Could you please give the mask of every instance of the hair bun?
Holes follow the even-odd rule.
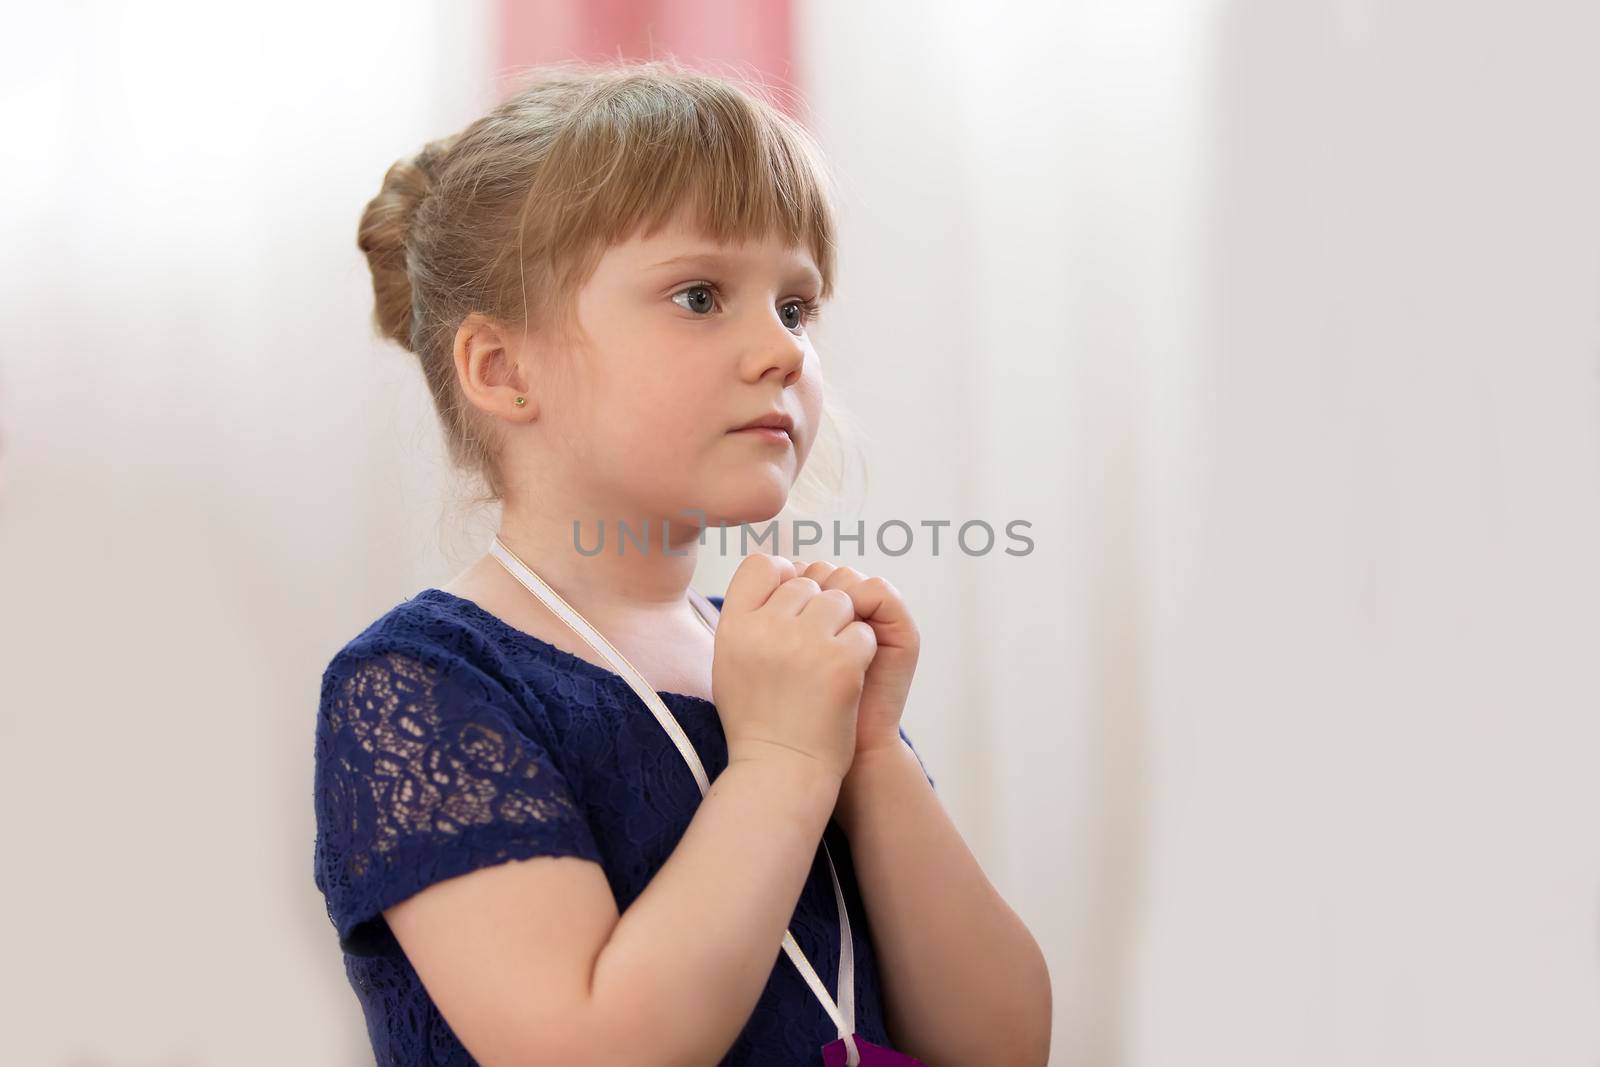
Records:
[[[368,202],[359,222],[357,245],[366,256],[372,276],[375,303],[374,324],[380,333],[414,352],[412,333],[412,296],[407,247],[414,220],[433,187],[437,163],[454,139],[446,139],[429,143],[414,158],[398,160],[386,172],[380,193]]]

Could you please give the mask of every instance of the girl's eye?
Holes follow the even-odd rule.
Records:
[[[820,302],[812,300],[790,300],[783,305],[783,309],[794,308],[800,309],[798,313],[803,317],[801,322],[796,324],[809,326],[814,323],[820,314]]]
[[[673,294],[672,299],[681,306],[696,313],[697,317],[704,317],[701,312],[708,312],[715,302],[715,287],[708,284],[694,284]],[[815,321],[820,314],[820,302],[812,300],[792,299],[784,302],[780,309],[785,313],[785,324],[792,330]],[[791,323],[789,318],[799,315],[799,320]],[[678,297],[688,297],[688,303],[681,302]],[[791,308],[799,310],[790,313]]]
[[[697,284],[673,294],[673,298],[676,303],[678,297],[684,294],[707,294],[703,299],[693,301],[693,305],[686,308],[694,312],[700,304],[709,307],[711,300],[710,295],[713,291],[710,286]]]

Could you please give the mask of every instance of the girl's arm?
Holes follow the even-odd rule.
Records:
[[[971,1064],[1046,1065],[1050,1045],[1052,998],[1046,960],[1025,925],[994,888],[948,816],[911,748],[902,741],[857,755],[842,789],[836,817],[847,835],[883,976],[886,1019],[896,1048],[934,1067]]]
[[[620,916],[599,864],[544,857],[487,867],[433,885],[385,912],[393,932],[447,1021],[477,1061],[491,1067],[651,1064],[702,1067],[723,1057],[749,1019],[780,955],[780,946],[836,800],[842,779],[809,757],[774,749],[770,757],[737,759],[715,778],[676,848],[636,900]]]
[[[596,962],[592,997],[610,1013],[639,1013],[650,1021],[638,1031],[646,1043],[611,1063],[706,1064],[716,1062],[727,1052],[750,1017],[781,955],[781,945],[840,789],[841,779],[807,756],[774,754],[769,758],[736,759],[713,782],[674,852],[622,917]]]

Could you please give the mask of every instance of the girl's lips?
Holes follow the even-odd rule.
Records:
[[[730,432],[734,434],[754,437],[774,443],[790,443],[790,437],[783,429],[772,427],[751,427]]]

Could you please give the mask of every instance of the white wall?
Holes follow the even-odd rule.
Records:
[[[1056,990],[1055,1064],[1480,1064],[1589,1062],[1600,1045],[1595,949],[1599,782],[1587,766],[1600,738],[1600,607],[1600,365],[1600,147],[1594,138],[1600,11],[1582,4],[1116,3],[812,7],[807,37],[828,144],[858,194],[844,239],[845,291],[828,321],[830,380],[867,399],[879,447],[868,509],[1030,517],[1040,545],[1029,559],[887,561],[946,650],[906,721],[985,866],[1046,947]]]
[[[354,241],[359,213],[392,161],[487,106],[488,7],[390,1],[358,4],[35,5],[8,20],[3,69],[8,158],[3,174],[0,298],[5,307],[0,357],[0,780],[7,817],[1,986],[9,1063],[95,1065],[371,1064],[372,1053],[312,876],[311,741],[320,672],[337,646],[436,572],[437,430],[411,356],[370,336],[371,283]]]
[[[1600,788],[1590,758],[1600,741],[1600,556],[1600,144],[1594,137],[1600,9],[1585,4],[1412,4],[1238,4],[1219,11],[1210,29],[1197,242],[1186,290],[1197,314],[1192,335],[1154,367],[1142,492],[1148,506],[1150,847],[1131,1063],[1544,1064],[1592,1062],[1600,1051],[1596,941]],[[1189,414],[1189,433],[1169,433],[1169,414]]]

